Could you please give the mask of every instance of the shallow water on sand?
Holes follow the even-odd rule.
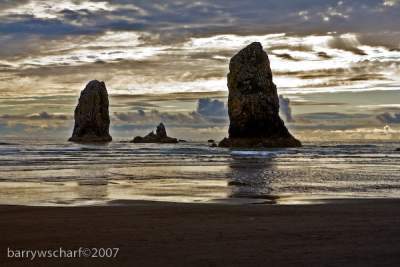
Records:
[[[266,150],[233,150],[218,148],[209,148],[207,144],[193,143],[185,143],[174,145],[131,144],[114,142],[107,145],[88,145],[54,142],[31,142],[14,140],[14,142],[0,144],[0,204],[41,205],[69,205],[122,204],[126,200],[145,200],[183,202],[259,203],[286,204],[324,202],[324,199],[355,198],[400,198],[400,152],[395,152],[396,145],[391,143],[359,144],[343,144],[333,143],[307,144],[302,148]]]

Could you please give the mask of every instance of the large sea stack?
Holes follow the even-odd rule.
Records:
[[[177,143],[179,142],[176,138],[168,137],[167,134],[165,127],[163,123],[161,123],[157,126],[155,134],[154,131],[151,132],[147,135],[143,137],[138,136],[134,138],[131,142],[134,143]]]
[[[230,121],[229,132],[229,138],[224,138],[218,146],[225,147],[298,147],[302,144],[290,134],[283,121],[279,116],[279,100],[276,85],[274,84],[268,56],[260,43],[254,42],[243,49],[231,59],[229,67],[230,71],[228,75],[228,87],[229,91],[228,108]]]
[[[107,90],[104,82],[100,82],[95,79],[87,84],[85,88],[81,93],[78,104],[75,110],[75,124],[72,136],[68,141],[77,142],[109,142],[113,140],[109,133],[110,120],[109,113],[109,103]]]

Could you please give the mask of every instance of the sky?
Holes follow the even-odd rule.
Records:
[[[160,121],[166,122],[168,132],[179,138],[196,139],[223,138],[229,123],[226,110],[227,91],[226,78],[230,58],[242,48],[254,41],[261,42],[268,55],[281,99],[282,116],[293,133],[303,140],[362,139],[398,139],[400,135],[400,40],[400,0],[302,0],[196,1],[174,0],[154,1],[136,0],[98,1],[76,0],[0,0],[0,138],[22,137],[67,138],[71,134],[73,123],[73,112],[79,93],[91,79],[105,80],[110,96],[113,137],[128,138],[148,132]]]

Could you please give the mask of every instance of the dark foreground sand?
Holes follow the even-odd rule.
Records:
[[[370,200],[321,205],[295,206],[241,205],[221,205],[177,204],[134,202],[127,206],[85,207],[71,207],[70,208],[0,206],[0,266],[26,266],[28,259],[7,259],[7,247],[14,249],[46,249],[90,247],[120,247],[120,252],[116,259],[83,258],[79,259],[43,259],[31,261],[31,266],[274,266],[400,266],[400,200]]]

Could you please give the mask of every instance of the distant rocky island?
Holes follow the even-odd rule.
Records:
[[[279,100],[277,92],[277,88],[273,81],[272,73],[268,56],[260,43],[254,42],[243,49],[232,58],[229,65],[228,84],[229,93],[228,104],[228,111],[230,120],[229,133],[229,138],[224,138],[219,144],[220,147],[300,147],[302,143],[292,136],[284,124],[283,120],[279,116]]]
[[[108,93],[104,82],[100,82],[95,80],[89,82],[81,93],[74,115],[75,123],[72,136],[68,141],[77,142],[109,142],[113,140],[109,133],[110,120],[109,113],[109,106]]]
[[[161,123],[157,126],[155,134],[154,131],[151,132],[147,135],[143,137],[138,136],[134,138],[131,142],[134,143],[179,143],[178,139],[170,137],[168,137],[165,127],[163,123]]]

